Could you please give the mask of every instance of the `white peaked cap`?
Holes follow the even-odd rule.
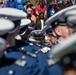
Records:
[[[14,23],[11,21],[6,19],[0,18],[0,35],[3,35],[7,33],[14,28]]]
[[[45,23],[48,27],[49,24],[50,26],[53,21],[54,23],[54,21],[59,19],[59,15],[61,12],[60,11],[58,12],[46,20]]]
[[[27,19],[21,19],[20,29],[21,28],[22,28],[31,23],[31,20]]]
[[[36,33],[41,33],[43,31],[41,30],[33,30],[30,34],[30,35]]]
[[[68,11],[73,11],[73,14],[75,9],[76,11],[76,5],[74,5],[69,7],[68,7],[60,11],[61,12],[59,16],[59,18],[61,21],[65,21],[65,17],[69,16],[69,15],[72,15],[72,13],[70,14],[70,12]],[[64,14],[68,12],[69,14],[65,15],[67,14]]]
[[[76,15],[72,15],[74,16],[69,16],[67,19],[68,22],[72,24],[76,25]]]
[[[65,14],[65,16],[68,16],[66,17],[76,15],[76,10],[69,10],[71,11],[67,11]]]
[[[23,11],[18,9],[12,8],[0,8],[0,17],[3,17],[9,19],[13,21],[20,20],[23,18],[26,18],[27,16],[27,14]]]

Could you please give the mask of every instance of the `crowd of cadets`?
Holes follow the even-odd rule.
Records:
[[[61,2],[62,1],[56,0],[57,1],[51,0],[11,0],[6,1],[4,0],[0,0],[0,25],[1,23],[0,28],[0,75],[57,75],[76,75],[76,46],[75,48],[76,42],[75,43],[76,37],[76,15],[76,5],[73,5],[73,1],[69,0],[65,0]],[[70,37],[69,39],[65,40],[65,39],[69,37]],[[7,7],[9,8],[6,8]],[[15,8],[17,9],[14,9]],[[71,36],[72,35],[74,36]]]

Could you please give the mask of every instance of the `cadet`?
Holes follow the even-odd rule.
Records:
[[[46,62],[47,58],[47,54],[50,49],[47,45],[42,44],[42,47],[35,52],[37,55],[38,60],[39,62],[39,66],[41,69],[41,75],[43,75],[43,72],[46,73],[44,75],[49,75],[48,71],[46,67],[47,66]]]
[[[19,50],[18,49],[15,45],[15,36],[18,34],[19,30],[20,21],[21,19],[26,17],[28,15],[22,11],[21,11],[17,9],[7,8],[3,8],[5,9],[0,9],[0,16],[6,18],[7,18],[13,21],[15,25],[14,30],[10,31],[8,36],[7,37],[7,48],[10,48],[6,50],[8,51],[5,52],[5,56],[10,59],[11,58],[16,59],[15,64],[14,64],[9,67],[7,67],[6,66],[6,70],[7,72],[7,68],[9,68],[10,71],[9,72],[10,74],[19,75],[35,75],[39,74],[40,70],[38,66],[37,60],[36,60],[31,56],[32,55],[23,51]],[[1,13],[4,12],[7,11],[7,13]]]
[[[52,27],[51,26],[47,26],[47,24],[45,28],[44,27],[42,31],[43,33],[45,29],[46,36],[45,35],[45,40],[49,42],[49,45],[46,45],[51,48],[52,48],[54,43],[55,43],[57,39],[52,32]]]
[[[20,27],[20,31],[18,35],[16,37],[16,44],[17,48],[19,48],[23,46],[27,46],[29,44],[25,41],[27,41],[28,36],[30,32],[28,28],[28,26],[31,22],[31,20],[27,19],[22,19],[21,22]]]
[[[7,45],[9,49],[10,46],[14,46],[15,44],[14,45],[15,42],[15,38],[13,37],[17,36],[18,32],[19,34],[20,21],[21,19],[26,17],[28,15],[26,13],[20,10],[13,8],[1,8],[0,11],[0,17],[7,19],[10,19],[15,25],[14,30],[10,32],[9,31],[9,36],[7,37],[8,43]],[[9,37],[11,37],[11,38],[10,40]],[[15,34],[13,33],[16,32]],[[13,40],[11,40],[12,38]],[[13,43],[11,42],[13,41]],[[6,13],[5,14],[5,12],[6,12]],[[11,35],[12,35],[13,36],[11,36]],[[14,39],[13,39],[13,38],[14,38]]]
[[[29,45],[25,47],[26,50],[32,53],[35,53],[38,49],[42,48],[42,44],[44,43],[43,40],[44,40],[44,36],[41,31],[42,30],[33,30],[30,34],[29,41],[30,39],[30,41]],[[28,50],[28,48],[29,48],[29,49]]]
[[[33,48],[33,51],[34,53],[38,50],[43,47],[44,41],[44,35],[41,30],[36,30],[32,31],[35,32],[33,34],[35,41]]]
[[[56,48],[53,48],[52,52],[51,50],[51,55],[53,56],[50,56],[50,61],[52,59],[56,62],[54,63],[60,62],[61,67],[62,65],[63,70],[63,74],[66,75],[75,75],[76,73],[76,62],[75,64],[76,60],[76,46],[75,48],[76,42],[76,33],[73,34],[73,35],[66,39],[64,41],[62,45],[58,45],[54,47]],[[57,60],[59,61],[56,61]]]
[[[74,29],[73,29],[73,25],[71,25],[70,23],[67,23],[67,20],[65,21],[65,19],[63,15],[63,19],[64,19],[64,21],[61,21],[61,19],[59,20],[59,19],[61,17],[62,18],[62,16],[59,15],[62,14],[64,15],[63,12],[76,8],[76,6],[72,7],[61,10],[60,12],[57,13],[55,15],[49,18],[46,22],[46,24],[50,25],[50,23],[53,29],[53,32],[55,36],[57,37],[57,42],[59,42],[61,45],[63,40],[72,34],[73,34],[74,31]],[[60,72],[58,74],[61,74],[63,72],[61,71],[61,67],[59,63],[54,65],[54,66],[50,67],[50,69],[49,69],[50,71],[49,70],[50,74],[53,74],[54,75],[55,73]],[[51,60],[50,62],[52,62]],[[55,70],[56,68],[57,70]],[[65,34],[65,33],[67,33]],[[55,66],[57,66],[55,67]],[[60,68],[60,70],[59,69]],[[59,17],[60,16],[60,17]],[[53,62],[54,63],[54,62]],[[53,70],[54,69],[54,70]],[[55,71],[54,70],[55,70]],[[56,71],[56,72],[55,72]]]
[[[46,32],[45,37],[45,43],[48,43],[49,46],[49,43],[51,47],[52,45],[52,43],[50,43],[51,39],[50,35],[51,36],[52,29],[50,25],[47,30],[46,28],[46,31],[45,34]]]
[[[4,52],[6,48],[6,41],[4,39],[6,39],[6,37],[9,31],[10,31],[14,29],[14,23],[11,21],[10,20],[6,20],[6,19],[0,18],[0,23],[1,25],[0,25],[0,37],[2,37],[2,38],[0,38],[0,75],[5,75],[5,74],[8,75],[8,74],[12,74],[10,72],[11,71],[11,67],[12,65],[15,65],[15,60],[7,58],[4,56]],[[14,70],[16,70],[15,67]],[[3,40],[2,38],[4,38]],[[5,63],[6,62],[6,63]]]
[[[73,33],[74,33],[73,25],[72,25],[69,23],[67,23],[66,18],[64,16],[61,15],[64,15],[64,12],[68,11],[72,9],[72,10],[76,8],[76,6],[72,6],[72,7],[67,8],[60,11],[53,16],[48,19],[45,23],[45,24],[50,25],[51,24],[53,32],[52,30],[52,32],[55,37],[57,37],[57,42],[61,43],[63,40]],[[63,20],[62,19],[63,16]],[[65,35],[65,33],[66,33],[66,34]]]
[[[68,24],[65,21],[61,21],[59,20],[59,15],[60,15],[60,13],[62,13],[61,11],[57,13],[48,19],[45,23],[46,25],[48,25],[48,26],[51,25],[52,28],[52,33],[56,37],[57,40],[56,40],[54,45],[57,43],[60,43],[61,45],[62,41],[70,35],[73,33],[73,28]],[[50,75],[56,75],[57,72],[59,75],[62,75],[62,70],[61,70],[61,67],[60,64],[58,63],[52,66],[52,67],[48,67],[48,70]],[[69,32],[71,31],[71,34]],[[64,30],[66,30],[64,31]],[[65,34],[65,33],[67,33]],[[72,30],[72,31],[71,30]]]
[[[76,60],[76,51],[75,47],[76,41],[76,33],[74,33],[74,34],[65,40],[64,41],[62,45],[61,46],[59,45],[54,48],[51,53],[52,54],[54,59],[56,59],[60,60],[61,65],[63,68],[64,75],[75,75],[76,74],[75,70],[76,72],[76,62],[75,64]],[[76,25],[76,21],[75,10],[71,10],[71,11],[68,12],[68,11],[64,13],[68,15],[65,16],[70,15],[67,17],[67,21],[71,23],[73,26],[74,24],[74,26],[76,29],[75,23]],[[52,56],[51,55],[51,57],[52,57]],[[75,30],[75,31],[76,31],[76,30]]]

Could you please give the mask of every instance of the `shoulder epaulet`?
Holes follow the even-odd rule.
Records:
[[[33,43],[29,43],[30,47],[31,46],[35,45]]]
[[[48,47],[44,47],[40,49],[35,52],[35,54],[38,54],[39,52],[46,53],[52,49]]]
[[[30,52],[27,52],[23,46],[20,50],[20,52],[31,57],[36,58],[37,56],[37,55]]]
[[[43,47],[41,50],[41,52],[46,53],[51,50],[49,47]]]
[[[52,66],[56,64],[59,60],[57,59],[48,59],[47,62],[48,66]]]
[[[22,67],[24,67],[26,65],[26,61],[24,60],[16,60],[15,63],[15,65]]]

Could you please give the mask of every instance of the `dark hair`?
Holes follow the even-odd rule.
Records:
[[[26,1],[25,4],[26,4],[31,1]]]
[[[71,70],[71,71],[75,71],[76,73],[76,67],[74,66],[68,66],[64,69],[64,73]]]
[[[44,19],[44,12],[40,12],[42,13],[39,13],[39,18],[41,18],[41,14],[43,14],[43,18],[41,19]]]
[[[44,16],[44,12],[40,12],[39,15],[43,14]]]
[[[27,8],[31,8],[33,5],[34,4],[29,4],[25,7]]]
[[[11,1],[13,2],[14,0]],[[9,0],[9,1],[10,1],[11,0]]]

